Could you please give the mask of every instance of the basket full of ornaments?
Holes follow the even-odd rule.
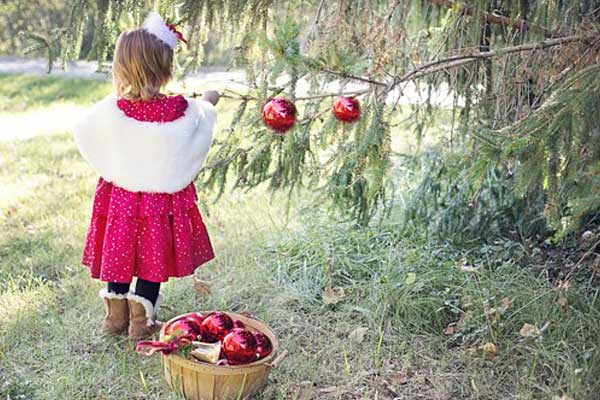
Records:
[[[145,355],[150,355],[156,352],[162,353],[162,364],[167,383],[187,400],[215,400],[246,399],[259,392],[266,385],[270,371],[282,361],[288,352],[280,352],[276,335],[266,324],[247,315],[213,311],[211,312],[195,312],[178,316],[166,322],[161,330],[159,341],[142,341],[137,344],[136,350]]]

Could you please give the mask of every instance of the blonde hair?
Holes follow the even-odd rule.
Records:
[[[137,29],[121,33],[117,41],[113,62],[113,82],[118,96],[131,100],[149,100],[160,95],[161,88],[168,83],[172,75],[173,51],[169,46],[150,33],[142,29]]]

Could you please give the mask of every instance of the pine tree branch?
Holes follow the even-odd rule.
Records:
[[[539,42],[507,47],[489,51],[460,54],[442,59],[432,61],[421,65],[401,76],[394,77],[391,82],[384,82],[325,69],[321,71],[327,73],[337,75],[344,78],[365,82],[373,85],[386,87],[387,92],[391,91],[398,84],[448,69],[458,67],[478,60],[491,58],[519,52],[534,51],[553,47],[575,42],[592,41],[598,41],[600,36],[595,35],[582,36],[578,35],[547,39]],[[348,96],[356,96],[366,93],[371,89],[365,89],[344,93],[330,93],[296,98],[296,100],[310,100],[341,95]]]
[[[600,36],[596,35],[588,36],[583,36],[576,35],[544,40],[534,43],[512,46],[490,51],[461,54],[425,63],[408,72],[401,76],[396,76],[389,82],[383,82],[328,70],[322,72],[334,74],[350,79],[361,81],[377,86],[385,86],[385,92],[391,92],[398,84],[419,78],[452,68],[458,67],[478,60],[487,59],[504,55],[528,51],[534,51],[553,47],[575,42],[590,41],[600,41]],[[296,101],[312,100],[329,97],[342,96],[358,96],[367,93],[373,89],[366,88],[347,92],[333,92],[321,94],[297,97]],[[258,98],[242,94],[227,89],[225,90],[232,94],[222,93],[221,97],[225,98],[245,100],[259,100]],[[203,94],[194,92],[189,97],[199,97]]]
[[[327,93],[323,94],[306,96],[302,97],[298,97],[295,99],[296,101],[311,100],[329,97],[342,96],[358,96],[366,93],[370,91],[372,89],[368,88],[366,89],[358,90],[340,93],[341,92],[331,93]]]
[[[358,76],[343,72],[336,71],[324,68],[321,68],[319,72],[335,75],[345,79],[349,79],[363,82],[368,83],[374,85],[385,86],[389,85],[387,83],[370,78]]]
[[[459,66],[478,60],[491,58],[514,53],[539,50],[574,42],[589,41],[599,40],[600,36],[596,35],[590,36],[581,36],[575,35],[552,39],[549,39],[539,42],[502,48],[500,49],[482,52],[476,52],[458,55],[425,63],[403,75],[396,78],[394,86],[399,83],[414,79],[437,72],[442,70]]]
[[[324,6],[325,0],[321,0],[318,7],[312,26],[309,32],[309,37],[314,31],[315,33],[318,29],[319,20],[321,15],[322,10]]]
[[[506,26],[510,26],[522,32],[531,31],[542,33],[546,38],[556,38],[566,36],[558,30],[552,30],[542,26],[534,24],[522,19],[513,19],[493,13],[484,12],[483,17],[487,22]],[[457,3],[451,0],[428,0],[430,3],[449,8],[454,8]],[[460,13],[463,15],[467,15],[471,16],[475,14],[475,11],[473,7],[469,5],[460,5]]]

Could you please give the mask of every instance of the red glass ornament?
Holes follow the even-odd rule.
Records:
[[[165,328],[165,335],[172,337],[185,337],[191,340],[196,340],[198,336],[201,332],[201,326],[195,319],[183,316],[169,323]]]
[[[273,98],[264,105],[262,113],[262,119],[267,126],[278,133],[283,134],[295,125],[297,116],[297,110],[293,102],[283,98]]]
[[[203,322],[204,318],[204,317],[201,313],[195,312],[184,315],[188,318],[195,320],[198,326],[201,326]]]
[[[356,98],[352,97],[338,97],[334,103],[333,108],[333,113],[335,117],[339,120],[343,122],[354,122],[360,118],[361,114],[360,103]]]
[[[257,358],[260,359],[265,357],[269,355],[272,351],[272,345],[271,341],[268,336],[261,332],[254,332],[254,336],[257,343]]]
[[[242,321],[238,320],[233,320],[234,328],[236,328],[245,329],[246,327],[244,323]]]
[[[205,317],[201,327],[202,340],[205,342],[212,343],[223,339],[233,328],[233,321],[227,314],[220,312],[212,312]]]
[[[225,336],[223,340],[223,350],[230,364],[234,365],[239,364],[243,364],[256,360],[257,344],[254,335],[248,330],[236,328],[234,329]]]

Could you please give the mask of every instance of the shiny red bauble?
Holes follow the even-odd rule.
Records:
[[[295,125],[297,117],[297,110],[293,102],[283,98],[273,98],[264,105],[262,113],[262,119],[267,126],[278,133],[283,134]]]
[[[360,103],[356,98],[352,97],[338,97],[334,103],[333,108],[333,113],[335,117],[339,120],[343,122],[354,122],[360,118],[361,114]]]
[[[171,322],[166,326],[164,331],[166,336],[169,336],[174,338],[179,337],[185,337],[192,341],[196,340],[201,333],[201,324],[198,323],[196,319],[187,316],[183,316]]]
[[[268,336],[263,333],[259,332],[255,332],[254,335],[257,345],[256,351],[257,353],[257,358],[260,359],[265,357],[269,355],[272,351],[272,345],[271,341]]]
[[[186,313],[185,317],[195,320],[199,327],[200,326],[203,324],[204,317],[201,313],[195,312],[187,314]]]
[[[244,323],[240,320],[233,320],[234,328],[236,328],[245,329],[246,327]]]
[[[210,343],[213,343],[223,339],[233,328],[233,320],[226,314],[218,311],[208,314],[203,320],[201,328],[202,341]]]
[[[235,365],[248,363],[253,361],[256,359],[257,347],[257,343],[253,334],[249,331],[244,329],[238,328],[234,329],[225,336],[223,340],[223,350],[230,364]]]

